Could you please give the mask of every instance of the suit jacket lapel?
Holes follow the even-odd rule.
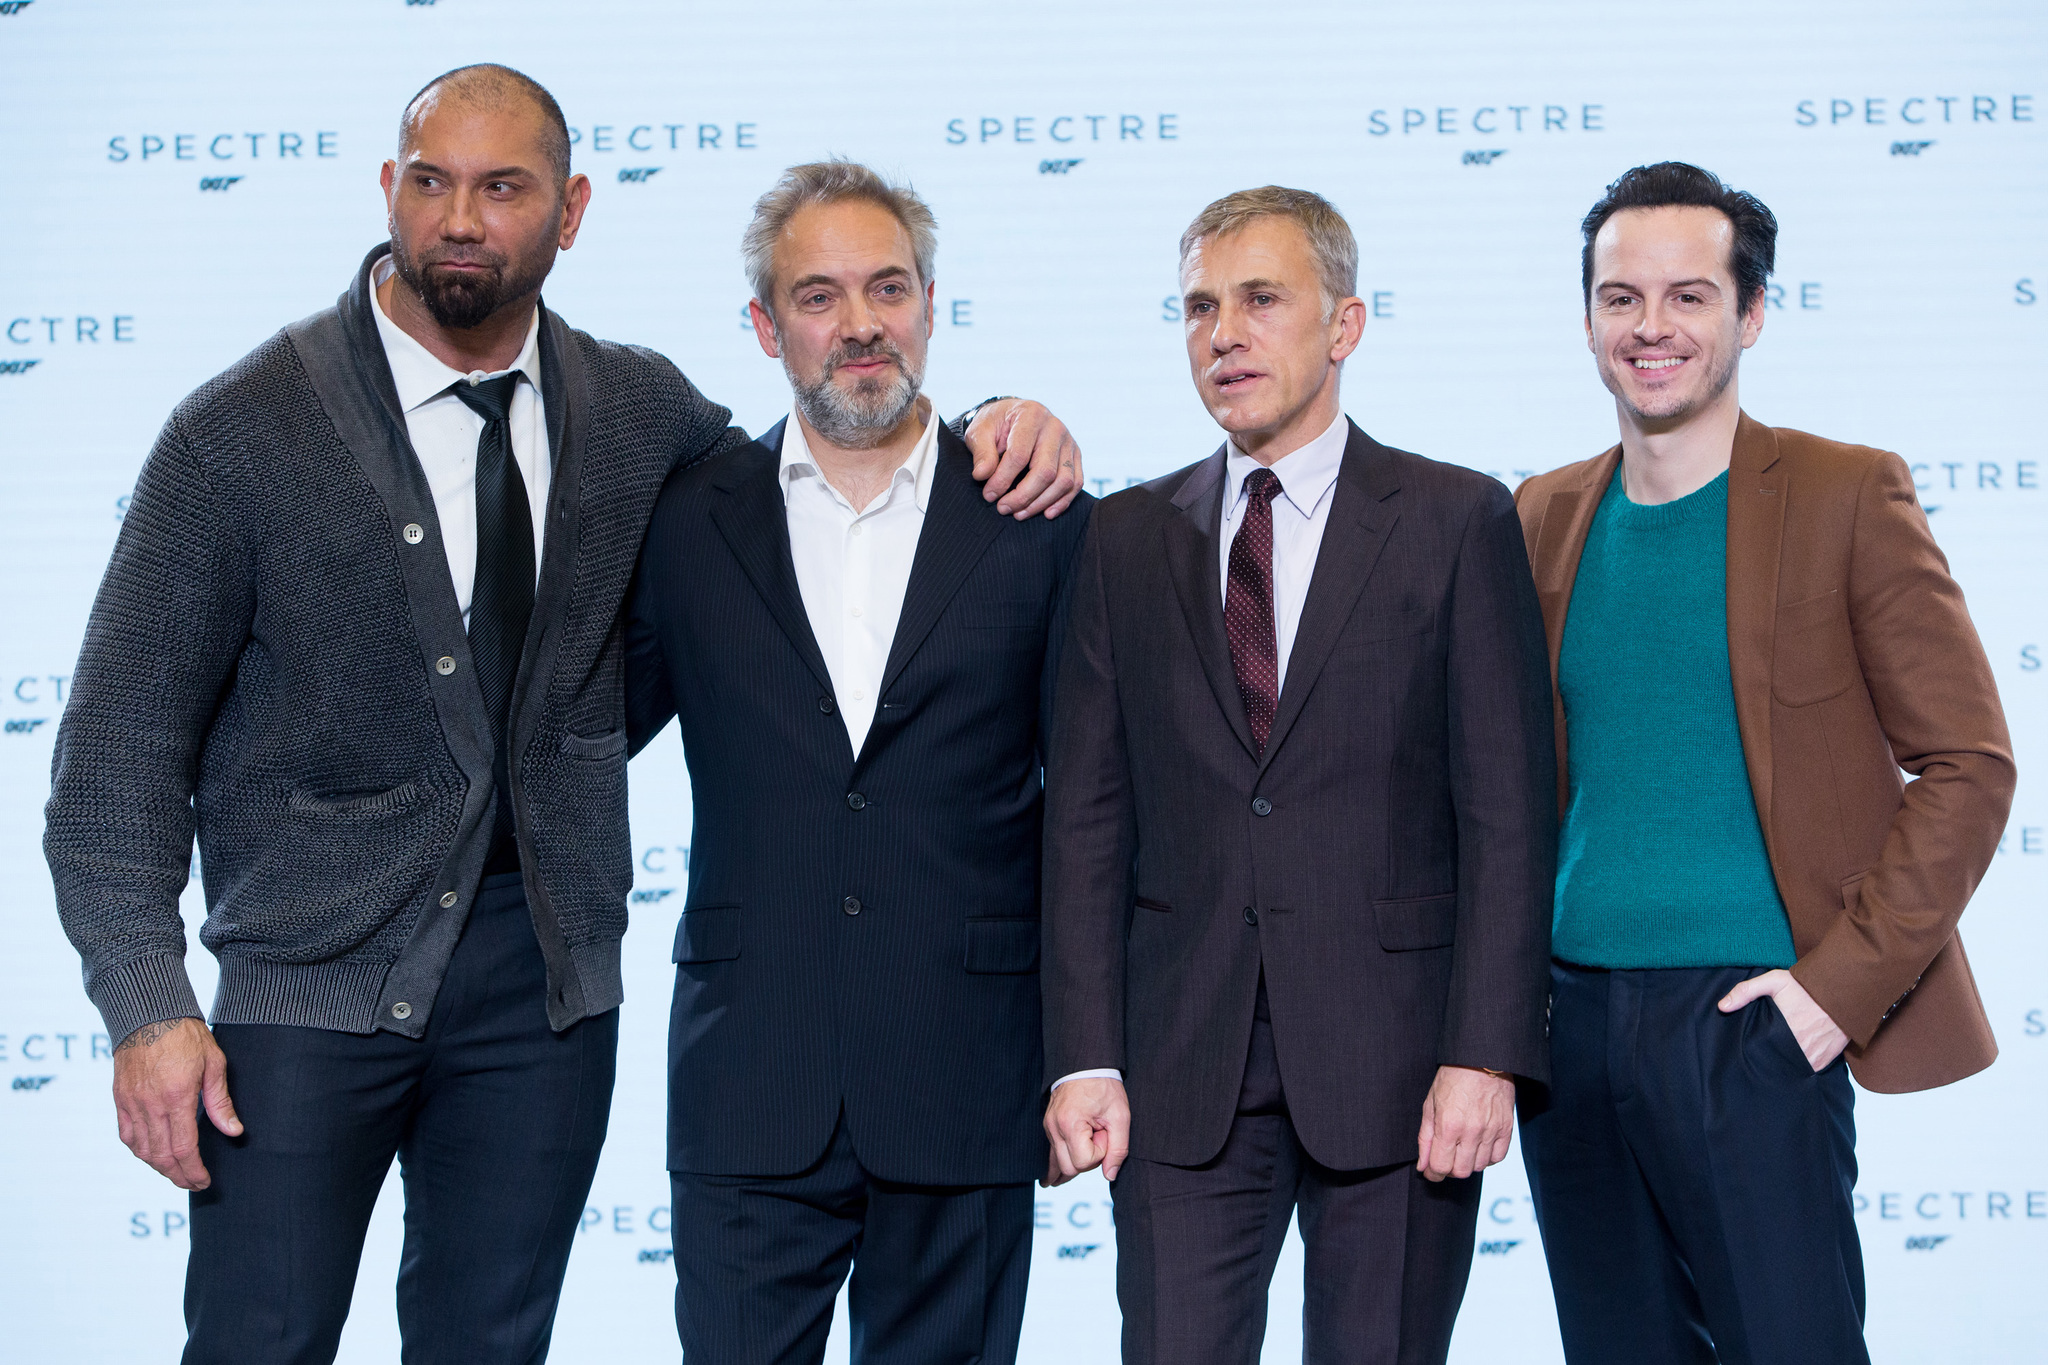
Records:
[[[1389,501],[1400,489],[1390,461],[1380,456],[1377,443],[1349,422],[1349,435],[1337,482],[1330,495],[1333,500],[1287,666],[1286,678],[1261,766],[1269,765],[1298,716],[1373,570],[1398,517],[1397,505]]]
[[[710,516],[770,612],[827,693],[834,689],[801,597],[790,547],[786,506],[778,481],[779,455],[783,426],[780,422],[751,447],[733,453],[715,481],[727,496],[712,503]]]
[[[996,537],[1012,524],[1012,519],[984,500],[972,474],[972,457],[964,443],[942,422],[939,428],[932,489],[881,686],[885,694],[928,635],[967,576]]]
[[[1180,515],[1168,518],[1163,532],[1169,570],[1198,656],[1222,712],[1249,756],[1256,754],[1229,650],[1223,611],[1219,543],[1228,445],[1220,448],[1188,477],[1172,500]]]
[[[1760,822],[1768,842],[1771,833],[1772,769],[1770,711],[1777,591],[1788,480],[1778,462],[1779,454],[1774,431],[1743,414],[1737,427],[1729,472],[1726,553],[1726,612],[1731,675],[1738,727]]]

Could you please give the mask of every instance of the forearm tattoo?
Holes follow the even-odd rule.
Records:
[[[147,1024],[136,1029],[119,1042],[113,1050],[117,1053],[135,1047],[145,1047],[150,1046],[175,1028],[183,1020],[166,1020]]]

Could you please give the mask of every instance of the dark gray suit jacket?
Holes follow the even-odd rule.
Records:
[[[1554,765],[1544,633],[1511,494],[1491,477],[1382,446],[1352,426],[1268,746],[1255,756],[1228,649],[1217,565],[1225,452],[1098,506],[1076,570],[1070,633],[1059,672],[1046,818],[1044,983],[1048,1079],[1086,1068],[1121,1067],[1133,1109],[1132,1154],[1192,1166],[1219,1152],[1233,1117],[1262,969],[1289,1111],[1305,1150],[1326,1167],[1356,1169],[1414,1160],[1421,1105],[1439,1064],[1487,1066],[1538,1079],[1546,1074],[1545,1009],[1555,844]]]

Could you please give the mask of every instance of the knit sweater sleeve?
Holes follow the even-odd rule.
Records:
[[[250,565],[190,440],[185,413],[173,414],[145,464],[89,619],[56,742],[44,843],[63,929],[82,956],[86,989],[115,1041],[151,1021],[202,1016],[184,966],[185,938],[178,902],[189,875],[195,821],[192,803],[200,754],[220,697],[248,637],[255,597]]]

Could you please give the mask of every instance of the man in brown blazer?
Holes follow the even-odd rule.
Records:
[[[1617,448],[1524,482],[1516,496],[1545,619],[1552,668],[1562,821],[1553,948],[1550,1089],[1523,1096],[1523,1142],[1568,1358],[1573,1362],[1863,1362],[1863,1277],[1851,1202],[1855,1171],[1850,1070],[1867,1089],[1894,1093],[1945,1085],[1988,1066],[1997,1052],[1955,926],[1997,846],[2016,781],[2009,739],[1988,662],[1898,455],[1758,424],[1737,403],[1737,361],[1759,335],[1777,224],[1765,206],[1693,166],[1639,166],[1614,183],[1583,221],[1587,337],[1621,422]]]

